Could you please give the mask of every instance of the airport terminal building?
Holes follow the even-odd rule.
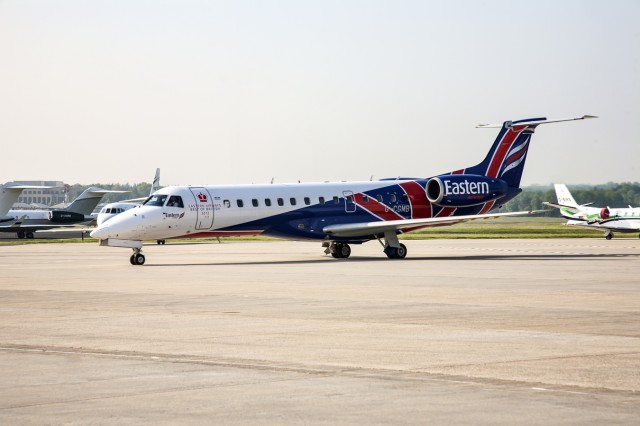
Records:
[[[35,207],[39,208],[55,206],[73,200],[81,191],[82,187],[79,185],[68,185],[61,181],[47,181],[43,180],[35,181],[28,181],[14,181],[18,184],[38,186],[49,186],[52,188],[46,189],[28,189],[24,190],[15,204],[22,207]]]

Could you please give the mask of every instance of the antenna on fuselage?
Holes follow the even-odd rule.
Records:
[[[274,183],[274,179],[275,179],[273,176],[270,183],[273,184]]]
[[[375,175],[371,175],[370,177],[370,181],[374,180],[373,179],[373,176]]]

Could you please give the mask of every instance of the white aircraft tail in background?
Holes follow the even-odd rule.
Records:
[[[96,224],[99,226],[116,215],[124,212],[125,211],[138,206],[148,198],[148,197],[134,199],[124,200],[107,204],[103,207],[98,214]],[[160,189],[160,168],[157,168],[155,174],[151,187],[149,195],[150,196]],[[160,240],[162,245],[165,240]]]

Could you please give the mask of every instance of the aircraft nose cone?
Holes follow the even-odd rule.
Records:
[[[108,224],[104,224],[91,231],[89,235],[93,238],[98,239],[104,239],[108,238],[109,234]]]

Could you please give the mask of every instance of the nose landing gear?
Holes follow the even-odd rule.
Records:
[[[143,265],[145,262],[145,256],[141,253],[141,249],[134,248],[133,251],[135,252],[131,255],[130,259],[130,263],[133,265]]]

